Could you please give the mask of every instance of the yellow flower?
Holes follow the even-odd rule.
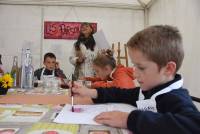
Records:
[[[5,88],[9,88],[12,87],[13,83],[13,79],[10,74],[7,74],[3,75],[0,79],[0,81],[1,87]]]

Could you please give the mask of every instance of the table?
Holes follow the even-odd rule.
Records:
[[[80,129],[78,133],[79,134],[88,134],[88,131],[91,130],[109,130],[110,132],[110,134],[123,134],[122,130],[117,128],[114,128],[106,126],[102,126],[88,125],[80,125]],[[13,127],[20,128],[20,130],[16,133],[19,134],[26,134],[26,133],[30,128],[33,124],[34,123],[29,123],[25,122],[21,123],[14,123],[10,122],[2,123],[1,121],[0,126],[3,127]],[[54,112],[55,111],[51,110],[39,121],[44,122],[52,122],[51,118],[50,118]]]
[[[0,96],[0,103],[3,104],[50,104],[54,105],[63,104],[70,104],[71,102],[71,100],[69,96],[68,95],[68,89],[64,90],[58,90],[58,92],[52,92],[54,93],[44,91],[41,87],[40,88],[36,88],[32,90],[28,90],[14,89],[16,90],[4,96]],[[74,97],[74,103],[77,104],[92,104],[92,100],[90,98],[86,97]]]
[[[0,96],[0,103],[3,104],[41,104],[45,105],[50,104],[51,106],[61,104],[65,104],[70,103],[71,99],[70,98],[67,94],[36,94],[22,93],[18,94],[14,93],[12,93],[5,96]],[[107,126],[83,125],[79,125],[80,127],[78,134],[88,134],[89,130],[109,130],[110,132],[110,134],[124,134],[121,129],[109,127]],[[11,127],[20,128],[20,130],[16,133],[19,134],[26,134],[27,130],[33,125],[33,123],[27,122],[17,123],[19,122],[0,122],[0,126],[3,127]],[[40,121],[41,122],[52,122],[52,117],[56,110],[51,108],[42,118]],[[84,97],[83,98],[77,97],[74,99],[76,104],[92,104],[92,100],[90,98]]]

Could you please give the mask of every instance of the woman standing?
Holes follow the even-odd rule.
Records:
[[[74,73],[75,78],[78,79],[87,76],[94,76],[94,71],[92,68],[92,62],[97,53],[97,49],[95,41],[93,37],[94,30],[90,23],[82,23],[80,31],[80,34],[77,41],[76,41],[72,50],[72,51],[71,55],[69,59],[70,63],[74,65],[75,68]]]

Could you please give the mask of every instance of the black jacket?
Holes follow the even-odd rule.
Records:
[[[57,77],[66,78],[66,77],[62,70],[60,69],[55,69],[55,76]],[[39,68],[41,69],[37,69],[34,73],[34,76],[37,77],[38,80],[42,79],[41,78],[40,79],[43,68]],[[51,70],[45,69],[44,74],[45,75],[52,75],[53,71]]]
[[[156,113],[150,111],[146,111],[136,110],[131,112],[128,117],[127,126],[129,130],[136,134],[200,134],[200,113],[192,102],[187,90],[182,88],[179,89],[170,91],[170,92],[157,96],[156,99],[157,108],[158,112]],[[105,89],[101,88],[97,89],[98,94],[98,98],[93,100],[94,103],[118,102],[122,102],[136,106],[136,101],[138,100],[139,90],[141,88],[136,88],[132,90],[125,90],[114,88]],[[162,85],[156,87],[151,90],[143,92],[145,99],[149,99],[152,95],[166,87],[177,81],[181,79],[181,75],[176,75],[174,80]]]

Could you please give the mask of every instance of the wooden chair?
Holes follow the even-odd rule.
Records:
[[[191,96],[192,100],[198,103],[200,103],[200,98],[193,96]]]
[[[121,46],[120,42],[116,43],[118,44],[113,44],[115,43],[112,44],[112,49],[114,53],[114,55],[116,51],[117,51],[116,58],[118,59],[116,60],[117,64],[122,64],[121,60],[125,60],[126,67],[128,67],[128,59],[127,46],[125,43],[122,47],[123,48],[124,46],[124,56],[121,56]],[[116,49],[116,45],[117,45],[117,50]]]
[[[191,96],[193,95],[190,96],[191,98],[198,110],[200,110],[200,98],[199,97]]]

